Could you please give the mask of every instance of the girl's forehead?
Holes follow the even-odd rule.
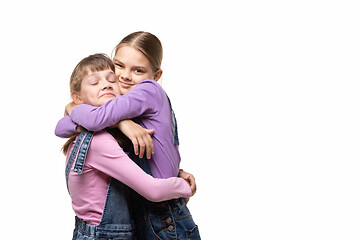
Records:
[[[93,77],[95,77],[99,76],[104,73],[104,74],[108,74],[115,73],[110,68],[102,70],[93,70],[90,68],[88,68],[84,70],[84,73],[83,80],[89,79],[87,78],[95,76]]]
[[[139,50],[132,46],[131,46],[123,45],[125,46],[120,46],[116,53],[115,58],[116,60],[120,61],[137,62],[149,62],[148,58]]]
[[[84,75],[86,76],[100,73],[101,72],[113,72],[112,69],[108,68],[100,69],[93,69],[90,67],[86,67],[84,71]]]

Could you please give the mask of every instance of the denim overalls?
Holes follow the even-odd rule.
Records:
[[[193,239],[200,239],[199,231],[197,226],[194,222],[190,213],[190,212],[182,198],[157,203],[149,201],[131,189],[130,190],[130,203],[137,230],[137,236],[139,240],[148,240],[152,239],[163,240],[172,239],[176,240]],[[153,176],[147,161],[145,158],[140,159],[131,149],[127,155],[147,173]],[[173,143],[179,145],[177,129],[177,124],[175,115],[172,109],[170,99],[168,98],[172,114],[174,137]]]
[[[73,240],[89,240],[122,239],[131,240],[136,239],[135,232],[135,225],[130,214],[129,209],[128,202],[129,188],[122,183],[113,178],[111,178],[109,185],[105,204],[101,220],[99,225],[91,225],[86,223],[77,217],[75,217],[75,227],[73,235]],[[68,182],[68,176],[73,162],[77,156],[73,171],[81,174],[84,164],[88,148],[95,132],[84,130],[81,133],[76,142],[72,151],[66,167],[66,182]]]
[[[134,191],[130,189],[130,205],[136,225],[138,240],[145,240],[154,239],[161,240],[174,239],[178,240],[189,239],[200,239],[199,231],[197,226],[194,222],[190,213],[190,212],[182,198],[156,203],[149,201]],[[145,158],[141,159],[133,153],[128,153],[129,157],[136,163],[146,172],[151,175],[152,174]]]

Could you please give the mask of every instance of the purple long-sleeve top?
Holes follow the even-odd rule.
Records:
[[[141,82],[133,89],[126,94],[110,100],[100,107],[95,107],[90,105],[84,104],[77,106],[72,110],[71,115],[65,117],[59,121],[56,127],[55,134],[60,137],[68,137],[76,131],[76,125],[80,125],[91,131],[99,131],[116,123],[121,120],[128,119],[132,119],[144,128],[151,129],[156,129],[152,137],[154,144],[154,153],[148,161],[151,170],[155,178],[166,178],[178,176],[180,161],[181,160],[177,145],[173,143],[174,135],[172,114],[170,104],[167,95],[160,85],[156,81],[150,80],[146,80]]]

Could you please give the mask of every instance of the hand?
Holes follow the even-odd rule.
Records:
[[[184,171],[179,171],[179,177],[180,177],[187,181],[190,186],[192,193],[192,197],[195,194],[197,189],[195,179],[193,175]],[[185,199],[186,204],[188,202],[188,198],[187,200]]]
[[[79,133],[81,133],[84,129],[82,126],[78,125],[77,124],[76,131]]]
[[[132,142],[134,147],[134,151],[137,156],[138,154],[141,159],[144,155],[145,150],[147,159],[151,159],[151,154],[154,154],[154,148],[153,141],[150,135],[154,133],[154,129],[149,130],[144,128],[130,120],[123,120],[118,123],[118,127]],[[140,147],[140,152],[139,150]]]
[[[66,105],[65,110],[65,116],[68,115],[70,115],[72,110],[77,106],[74,102],[70,102],[70,103]]]

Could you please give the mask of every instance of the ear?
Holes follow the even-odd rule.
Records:
[[[157,70],[154,76],[154,80],[157,81],[161,78],[163,72],[160,68],[159,70]]]
[[[80,104],[84,103],[78,92],[72,92],[71,95],[72,100],[73,98],[74,103],[78,105],[79,104]]]

